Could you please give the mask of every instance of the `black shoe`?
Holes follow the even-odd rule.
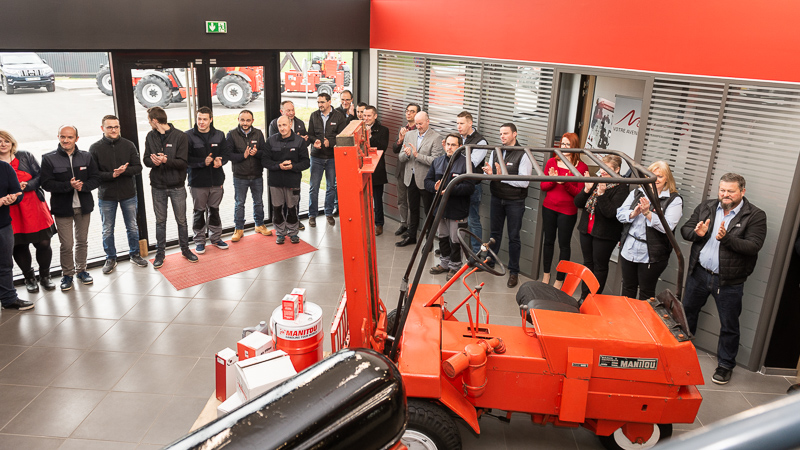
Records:
[[[412,235],[407,235],[400,241],[395,244],[398,247],[402,247],[417,243],[417,242],[416,238],[411,236]]]
[[[72,289],[73,287],[73,277],[71,276],[63,276],[61,280],[60,287],[61,291],[67,291]]]
[[[732,373],[732,369],[729,369],[719,366],[712,377],[712,382],[719,385],[723,385],[728,383],[730,381]]]
[[[305,230],[305,225],[301,222],[299,222],[299,228],[298,228],[300,231]]]
[[[90,274],[86,271],[81,271],[83,272],[79,272],[76,276],[81,282],[81,283],[85,285],[89,285],[93,284],[93,279]]]
[[[148,262],[143,258],[140,255],[136,254],[138,255],[134,255],[130,256],[130,261],[134,264],[140,267],[146,267],[148,266]]]
[[[443,267],[440,265],[435,265],[437,266],[432,267],[429,272],[434,275],[436,275],[450,271],[448,269]]]
[[[441,256],[441,253],[439,249],[436,249],[434,252],[435,256],[437,257]]]
[[[26,289],[29,293],[38,293],[39,289],[35,273],[33,269],[26,273],[23,272]]]
[[[182,256],[186,259],[191,263],[196,263],[200,260],[199,259],[192,251],[187,249],[187,250],[182,251]]]
[[[116,259],[107,259],[102,269],[102,273],[107,275],[108,274],[112,273],[117,264]]]
[[[394,234],[397,236],[399,236],[405,233],[408,229],[406,226],[402,225],[398,228]]]
[[[56,287],[51,278],[49,272],[41,271],[40,272],[40,282],[42,286],[45,290],[50,291],[54,290]]]
[[[510,274],[508,279],[507,286],[508,288],[512,288],[516,286],[518,283],[518,275],[516,274]]]
[[[290,240],[292,244],[297,244],[301,241],[300,240],[299,236],[295,235],[294,236],[290,236]]]
[[[3,306],[4,309],[16,309],[22,311],[29,310],[34,308],[34,304],[31,302],[25,301],[18,298],[17,300],[10,304],[4,305]]]
[[[153,262],[153,267],[156,269],[160,269],[163,265],[165,259],[165,255],[157,254]]]

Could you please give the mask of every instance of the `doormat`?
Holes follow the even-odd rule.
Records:
[[[275,240],[275,236],[265,236],[258,234],[252,234],[243,237],[240,241],[234,243],[226,241],[229,245],[228,250],[222,250],[208,243],[205,245],[206,253],[197,255],[200,260],[196,263],[191,263],[178,252],[167,256],[163,265],[159,272],[178,290],[204,283],[287,259],[317,250],[316,248],[302,240],[297,244],[292,244],[287,236],[285,244],[278,245]],[[194,252],[194,245],[190,245],[190,249]]]

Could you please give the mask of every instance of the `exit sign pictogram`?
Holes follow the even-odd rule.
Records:
[[[227,21],[206,21],[206,33],[227,33]]]

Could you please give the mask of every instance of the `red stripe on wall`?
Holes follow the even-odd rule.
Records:
[[[651,1],[645,0],[494,0],[371,0],[371,47],[388,50],[542,62],[684,74],[793,82],[800,82],[800,33],[794,23],[800,15],[800,2],[793,0],[772,0],[763,2],[736,0]]]

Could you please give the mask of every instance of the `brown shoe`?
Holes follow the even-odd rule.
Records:
[[[441,266],[442,265],[438,265],[433,267],[432,267],[429,272],[435,275],[448,272],[449,271],[448,269]]]
[[[375,233],[376,236],[380,236],[383,232],[383,226],[376,226]]]
[[[255,231],[260,234],[266,236],[270,236],[273,234],[272,230],[268,230],[266,226],[265,225],[255,226]]]
[[[510,274],[508,279],[507,286],[508,288],[512,288],[516,286],[518,283],[518,275],[516,274]]]
[[[316,227],[316,221],[315,217],[309,217],[309,226],[312,227]]]
[[[235,229],[231,239],[232,242],[237,242],[243,237],[244,231],[239,229]]]
[[[328,224],[332,226],[334,226],[336,222],[333,216],[332,215],[330,216],[326,216]]]

